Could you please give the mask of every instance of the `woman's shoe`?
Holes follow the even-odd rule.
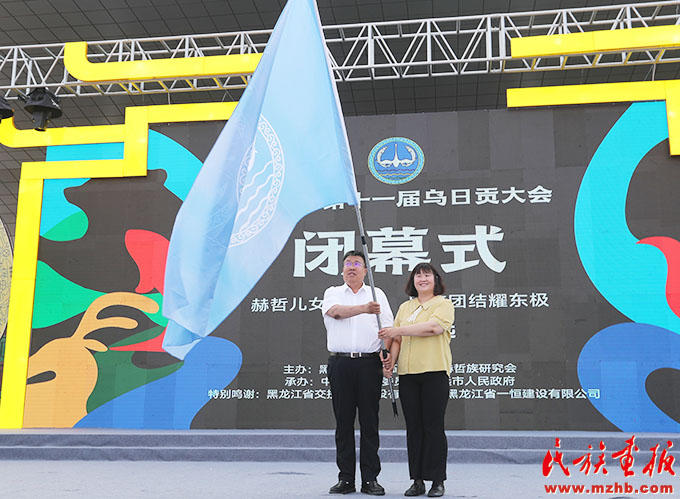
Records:
[[[422,479],[416,479],[410,487],[405,491],[404,496],[417,496],[425,494],[425,485]]]
[[[430,497],[440,497],[444,495],[445,489],[443,481],[433,481],[432,487],[428,493],[429,498]]]

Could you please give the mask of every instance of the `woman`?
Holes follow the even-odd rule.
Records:
[[[428,493],[429,497],[441,497],[445,492],[446,467],[448,446],[444,430],[444,419],[449,393],[449,374],[452,360],[450,347],[451,329],[454,319],[454,308],[452,302],[443,295],[445,288],[438,271],[430,263],[420,263],[413,269],[406,286],[406,293],[412,298],[401,305],[394,321],[394,327],[380,329],[378,336],[384,340],[392,339],[390,359],[397,359],[401,402],[407,429],[407,444],[410,476],[414,483],[405,491],[405,496],[417,496],[425,493],[424,480],[432,480],[432,486]],[[394,360],[384,363],[385,376],[391,376]]]

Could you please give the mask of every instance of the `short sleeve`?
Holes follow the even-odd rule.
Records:
[[[405,309],[408,303],[408,301],[401,303],[396,316],[394,320],[394,327],[398,327],[402,325],[403,325],[404,318],[405,314]]]
[[[336,287],[329,287],[324,293],[321,311],[322,315],[326,315],[327,312],[335,305],[341,304],[340,295]]]
[[[441,326],[445,332],[450,331],[452,325],[454,321],[454,307],[452,302],[448,299],[444,298],[437,303],[429,319],[430,320],[435,322]]]
[[[382,327],[392,327],[394,322],[394,317],[388,300],[384,292],[380,288],[376,288],[376,293],[381,309],[380,318]]]

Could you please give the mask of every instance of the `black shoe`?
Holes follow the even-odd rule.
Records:
[[[380,496],[385,495],[385,489],[375,480],[363,482],[361,488],[361,492],[369,495],[373,495]]]
[[[425,485],[422,479],[416,479],[413,483],[404,493],[405,496],[417,496],[425,494]]]
[[[431,488],[428,493],[429,498],[430,497],[440,497],[444,495],[445,489],[443,481],[433,481],[432,487]]]
[[[339,480],[337,484],[331,487],[329,491],[330,494],[347,494],[352,493],[356,491],[354,483],[347,481],[343,480]]]

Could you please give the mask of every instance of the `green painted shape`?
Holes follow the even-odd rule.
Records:
[[[42,261],[38,261],[36,277],[36,285],[32,328],[36,329],[56,324],[85,311],[94,300],[105,293],[91,290],[78,285],[63,277]],[[152,314],[145,314],[154,322],[162,326],[166,326],[169,320],[162,315],[162,302],[163,298],[160,293],[145,294],[159,305],[159,311]]]
[[[42,328],[56,324],[85,311],[90,304],[104,293],[85,288],[63,277],[44,262],[38,260],[37,265],[33,321],[33,328]],[[169,375],[178,370],[184,364],[182,362],[155,369],[142,369],[133,365],[131,359],[134,352],[108,350],[104,352],[97,352],[93,354],[98,366],[98,380],[88,400],[87,407],[88,412],[121,395],[151,382]],[[157,336],[162,332],[168,321],[161,313],[163,296],[159,293],[145,294],[159,305],[159,312],[152,314],[146,314],[152,321],[159,325],[118,342],[115,346],[120,346],[141,342]],[[71,226],[56,226],[46,234],[53,236],[53,230],[58,235],[71,234],[75,233],[73,228],[78,223],[76,214],[71,217]]]
[[[36,285],[32,328],[41,328],[54,325],[85,311],[94,300],[104,294],[78,285],[63,277],[42,261],[37,261]]]
[[[123,394],[171,374],[183,366],[181,361],[171,365],[155,369],[142,369],[133,365],[131,359],[134,352],[107,350],[109,351],[93,353],[98,366],[98,378],[94,389],[87,402],[87,408],[88,414],[107,402]]]
[[[146,314],[152,321],[161,326],[166,327],[169,320],[162,315],[162,311],[163,295],[160,293],[153,293],[144,295],[155,301],[159,306],[159,311],[155,313],[151,314],[147,313]]]
[[[57,224],[43,235],[44,238],[54,241],[69,241],[82,238],[86,233],[89,226],[89,221],[86,214],[82,211],[80,211],[68,217]]]
[[[164,326],[158,326],[141,332],[124,339],[109,346],[109,348],[125,346],[143,342],[151,339],[156,337],[162,333],[164,329]]]

